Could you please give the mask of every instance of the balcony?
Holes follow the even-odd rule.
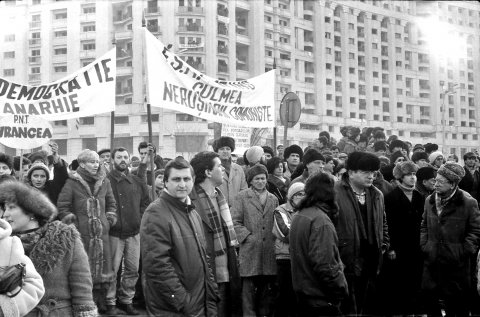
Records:
[[[40,73],[36,73],[34,74],[29,74],[28,76],[28,80],[31,81],[40,81],[41,79],[41,75]]]
[[[203,14],[204,12],[204,8],[202,7],[182,6],[179,6],[178,9],[178,14]]]
[[[96,32],[81,32],[79,36],[80,40],[92,40],[96,39]]]
[[[157,25],[147,25],[147,30],[152,33],[157,34],[161,34],[161,31],[159,26]]]
[[[250,10],[250,5],[249,1],[245,0],[236,0],[235,3],[237,8],[240,8],[246,10]]]
[[[81,23],[86,22],[92,22],[96,21],[96,14],[92,13],[90,14],[80,14],[80,21]]]
[[[65,19],[57,19],[53,20],[52,24],[52,28],[62,28],[67,27],[68,19],[64,18]]]
[[[30,29],[37,29],[41,27],[41,22],[39,21],[34,21],[36,22],[31,22],[29,23]]]
[[[62,54],[60,55],[53,55],[52,58],[52,63],[62,63],[67,62],[67,54]]]
[[[115,32],[115,39],[118,40],[126,40],[133,39],[133,31],[131,30],[126,30],[128,31],[123,31]]]
[[[30,56],[29,59],[29,63],[32,64],[37,64],[41,63],[41,56]]]
[[[226,24],[219,24],[217,27],[217,35],[222,36],[227,36],[228,38],[228,28],[224,25]]]
[[[123,14],[115,16],[113,22],[115,24],[122,24],[128,21],[130,21],[132,20],[132,16],[131,13],[127,13],[129,14]]]
[[[228,55],[228,47],[224,45],[221,45],[217,46],[217,53],[220,54],[224,54]]]
[[[236,24],[236,33],[239,35],[248,36],[248,31],[246,25],[244,25]]]
[[[147,7],[145,13],[145,17],[156,16],[161,15],[161,12],[160,7]]]
[[[226,65],[218,64],[217,72],[218,71],[220,73],[228,73],[228,65]]]
[[[40,38],[37,38],[33,39],[29,39],[29,45],[32,46],[37,46],[41,45],[41,40]]]
[[[178,32],[203,32],[204,29],[203,26],[189,25],[185,26],[179,26],[178,28]]]
[[[117,67],[117,74],[116,72],[117,77],[121,77],[132,76],[133,74],[133,68],[131,67]]]
[[[96,58],[96,51],[94,50],[81,50],[79,54],[80,59]]]

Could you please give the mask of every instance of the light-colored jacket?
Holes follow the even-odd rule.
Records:
[[[0,218],[0,267],[4,267],[21,263],[26,264],[25,275],[22,289],[19,294],[14,297],[9,297],[4,294],[0,294],[0,316],[17,317],[24,316],[38,304],[45,292],[42,278],[36,270],[31,260],[24,254],[24,250],[21,242],[18,237],[10,237],[12,230],[9,224],[4,220]]]
[[[286,203],[277,207],[274,212],[274,223],[272,232],[275,237],[275,251],[276,259],[290,259],[289,247],[290,231],[291,225],[293,218],[297,212],[293,210],[292,206],[288,203]]]
[[[248,188],[248,184],[246,182],[245,174],[241,166],[237,164],[232,162],[229,175],[227,177],[227,173],[224,173],[223,178],[223,182],[221,186],[219,186],[220,190],[224,193],[227,198],[230,207],[233,205],[235,198],[238,194],[241,191]]]
[[[267,191],[267,201],[263,209],[259,199],[252,189],[249,188],[240,192],[235,199],[232,209],[232,218],[239,243],[240,243],[239,260],[239,269],[241,277],[246,277],[262,275],[276,275],[276,265],[274,247],[274,237],[272,233],[273,225],[273,212],[278,206],[278,199],[272,194]]]

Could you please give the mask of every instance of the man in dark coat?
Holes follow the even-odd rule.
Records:
[[[126,148],[120,147],[113,150],[112,155],[114,165],[112,170],[108,173],[108,177],[117,205],[117,212],[118,220],[115,225],[110,228],[110,243],[113,256],[113,265],[116,276],[122,262],[123,266],[118,291],[116,280],[110,284],[107,294],[107,306],[110,312],[116,312],[115,305],[117,296],[119,301],[118,306],[124,310],[130,315],[138,315],[138,313],[133,307],[132,301],[135,294],[135,285],[139,277],[140,245],[140,238],[139,234],[141,218],[150,201],[147,187],[143,180],[129,172],[128,167],[130,163],[130,156]]]
[[[217,316],[217,286],[214,280],[211,268],[209,267],[205,239],[202,227],[202,220],[191,203],[189,195],[193,187],[193,171],[189,163],[181,158],[176,158],[166,165],[164,177],[165,187],[159,198],[148,207],[142,219],[140,235],[141,239],[142,277],[148,316],[199,316],[204,317]]]
[[[382,295],[386,298],[382,302],[386,309],[385,313],[404,314],[414,314],[416,310],[416,300],[420,287],[423,261],[419,244],[420,232],[420,226],[423,212],[424,200],[421,194],[415,189],[417,165],[410,161],[406,161],[395,166],[393,172],[397,186],[389,193],[385,195],[385,210],[387,219],[390,241],[390,248],[386,255],[384,265],[382,269]]]
[[[438,300],[443,298],[445,305],[446,316],[469,316],[468,296],[471,288],[471,278],[472,272],[475,268],[471,266],[472,258],[477,254],[480,235],[480,212],[476,200],[468,193],[458,188],[458,184],[465,174],[464,169],[458,163],[447,162],[438,169],[435,186],[435,193],[429,196],[426,200],[421,228],[420,246],[424,254],[424,263],[422,288],[429,296],[428,306],[430,314],[439,314]]]
[[[371,153],[365,152],[352,152],[347,159],[347,171],[341,180],[335,184],[336,200],[339,207],[339,214],[336,228],[339,240],[339,249],[342,261],[345,265],[345,274],[348,283],[350,296],[342,305],[342,312],[346,314],[364,314],[370,311],[370,305],[374,305],[372,296],[376,280],[381,264],[382,254],[389,249],[389,240],[388,229],[385,215],[383,194],[372,185],[375,172],[379,170],[380,162],[378,157]]]
[[[479,202],[480,200],[480,172],[476,168],[476,162],[477,156],[472,152],[466,152],[463,158],[465,165],[464,167],[465,175],[462,179],[459,184],[459,188],[467,192],[474,198]]]
[[[237,258],[235,248],[239,245],[236,235],[227,199],[218,187],[222,184],[225,169],[222,164],[218,153],[206,151],[195,155],[191,162],[195,175],[195,185],[190,195],[192,202],[196,210],[202,219],[203,227],[206,240],[207,254],[209,255],[209,263],[214,275],[218,288],[220,300],[217,304],[219,316],[233,316],[234,313],[241,314],[241,282],[237,264]]]
[[[415,188],[422,196],[424,202],[427,197],[433,193],[434,191],[436,172],[434,168],[430,166],[426,166],[418,169],[416,175],[417,179]]]

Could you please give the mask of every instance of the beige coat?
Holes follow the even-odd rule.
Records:
[[[242,168],[237,164],[232,162],[229,175],[224,173],[223,178],[223,182],[221,186],[219,186],[220,190],[224,193],[227,198],[230,207],[233,205],[235,198],[238,194],[241,191],[248,188],[248,184],[246,182],[245,174]]]

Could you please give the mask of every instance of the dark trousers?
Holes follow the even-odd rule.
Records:
[[[349,292],[349,297],[345,299],[342,303],[341,307],[341,311],[348,315],[357,316],[367,315],[375,313],[375,291],[375,277],[371,276],[368,274],[364,274],[361,276],[346,276]]]
[[[243,316],[273,316],[273,307],[276,291],[275,282],[276,276],[258,275],[260,276],[242,277],[242,300]]]
[[[445,311],[446,317],[466,317],[470,316],[469,305],[469,298],[467,292],[458,292],[460,293],[447,296],[444,295],[442,299],[443,301],[443,305],[440,304],[439,296],[437,296],[433,293],[429,293],[426,297],[426,312],[429,317],[438,317],[442,316],[441,311],[442,307]]]
[[[297,308],[297,302],[295,293],[293,289],[292,281],[291,268],[291,263],[289,259],[276,259],[277,267],[277,279],[278,291],[276,300],[274,316],[277,317],[292,317],[297,316],[298,311]]]
[[[305,304],[301,304],[299,309],[298,311],[298,315],[304,317],[322,317],[339,316],[343,316],[339,308],[340,307],[335,306],[319,307],[315,307],[309,306]]]

